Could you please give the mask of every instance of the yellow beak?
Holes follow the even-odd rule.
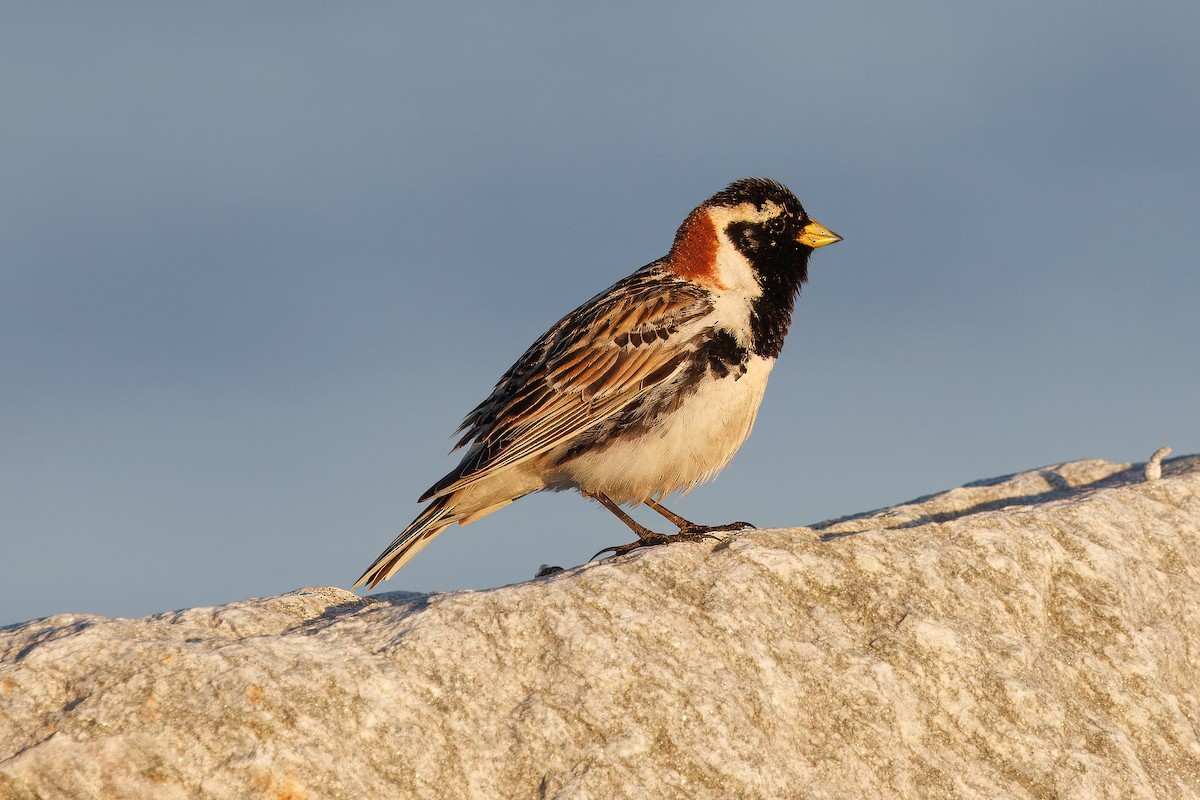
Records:
[[[797,237],[797,241],[811,248],[819,248],[842,240],[842,238],[814,220],[810,220],[808,224],[801,230],[801,234]]]

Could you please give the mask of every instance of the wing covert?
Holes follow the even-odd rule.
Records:
[[[657,263],[649,265],[596,296],[554,325],[506,372],[490,395],[467,416],[459,430],[466,432],[456,447],[472,443],[461,464],[422,496],[422,501],[454,491],[499,470],[554,448],[619,411],[642,394],[671,377],[689,353],[693,334],[704,327],[699,321],[713,310],[709,292],[657,268]]]

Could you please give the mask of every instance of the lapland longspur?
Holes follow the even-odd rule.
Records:
[[[689,489],[723,469],[751,431],[771,369],[780,353],[812,251],[842,238],[810,218],[794,194],[778,182],[749,177],[732,183],[692,211],[677,231],[671,251],[586,302],[545,332],[502,377],[491,394],[465,418],[457,447],[468,447],[459,465],[421,496],[428,505],[355,582],[373,587],[394,575],[442,530],[454,523],[466,525],[534,491],[575,489],[605,505],[636,533],[639,541],[609,550],[619,554],[637,547],[698,538],[710,531],[750,527],[747,523],[700,527],[665,509],[659,501],[672,491]],[[647,504],[681,529],[671,536],[650,531],[625,514],[620,504]]]

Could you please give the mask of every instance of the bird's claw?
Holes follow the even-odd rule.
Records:
[[[681,529],[680,534],[692,534],[694,533],[705,534],[713,532],[727,532],[740,531],[748,529],[757,529],[757,526],[751,523],[743,521],[739,521],[726,524],[710,526],[692,525]]]
[[[613,557],[619,557],[640,548],[687,541],[691,542],[719,538],[709,533],[708,529],[700,530],[689,529],[676,534],[666,534],[650,532],[644,536],[640,536],[638,541],[623,545],[604,548],[593,556],[593,561],[605,553],[611,553]],[[710,530],[720,530],[723,528],[715,527]]]

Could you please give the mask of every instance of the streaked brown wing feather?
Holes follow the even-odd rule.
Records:
[[[687,352],[673,333],[712,310],[709,293],[650,265],[589,301],[550,329],[508,370],[489,397],[468,415],[460,429],[468,431],[458,445],[475,442],[460,466],[428,491],[422,500],[446,494],[504,468],[554,448],[614,414],[673,374]]]

